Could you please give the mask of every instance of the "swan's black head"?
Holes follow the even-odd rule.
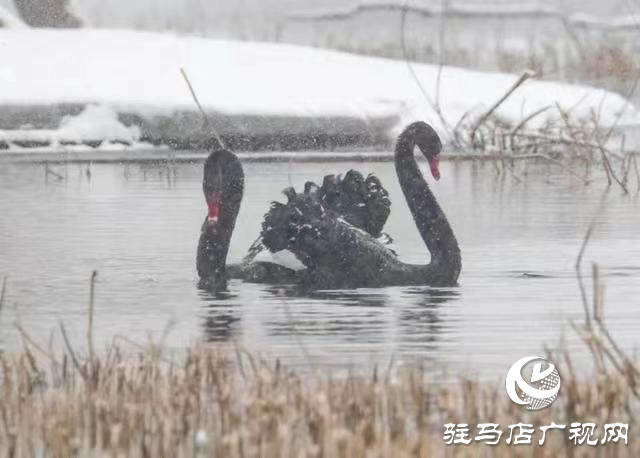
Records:
[[[208,215],[203,225],[198,250],[197,268],[201,278],[215,279],[214,281],[218,281],[219,277],[224,277],[226,260],[231,237],[239,210],[244,188],[244,173],[240,162],[234,154],[226,150],[219,150],[210,154],[204,164],[203,189],[208,209]]]
[[[208,215],[205,225],[207,231],[214,231],[227,228],[234,225],[244,191],[244,173],[240,162],[234,154],[226,150],[219,150],[210,154],[204,164],[203,189],[208,208]]]
[[[420,121],[408,126],[403,133],[413,138],[414,144],[418,147],[429,163],[430,170],[433,177],[438,181],[440,177],[439,165],[440,159],[440,154],[442,150],[442,143],[440,138],[434,129],[427,123]]]

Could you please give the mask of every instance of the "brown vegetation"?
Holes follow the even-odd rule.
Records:
[[[570,356],[562,351],[547,351],[547,358],[557,364],[563,381],[559,397],[549,409],[533,413],[508,401],[502,384],[466,379],[436,379],[426,368],[416,365],[371,369],[369,374],[326,375],[313,366],[299,372],[290,371],[277,360],[269,362],[237,346],[225,347],[193,344],[178,355],[168,356],[160,342],[143,347],[123,338],[103,352],[95,352],[92,341],[93,303],[90,299],[87,337],[89,352],[83,357],[73,350],[61,325],[65,351],[46,350],[18,326],[24,340],[24,350],[17,354],[0,354],[0,453],[4,456],[111,456],[340,457],[515,456],[637,456],[640,450],[635,419],[640,395],[637,388],[640,373],[636,362],[622,351],[606,328],[602,300],[602,285],[597,267],[592,268],[593,292],[591,300],[583,284],[582,255],[594,227],[592,223],[575,266],[585,309],[585,322],[572,324],[593,357],[593,370],[587,378],[573,367]],[[469,424],[471,440],[477,434],[476,424],[497,422],[504,435],[496,447],[472,440],[469,445],[445,445],[445,423]],[[568,431],[572,422],[595,423],[594,437],[602,440],[604,423],[628,423],[628,446],[622,440],[599,445],[575,444]],[[530,445],[506,445],[510,426],[521,422],[531,424],[535,431]],[[553,423],[566,425],[565,431],[548,431],[544,446],[540,446],[541,428]]]

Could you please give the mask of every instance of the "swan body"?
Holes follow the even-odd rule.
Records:
[[[198,271],[202,280],[212,287],[222,286],[228,277],[267,283],[295,283],[310,289],[338,289],[400,285],[452,286],[456,284],[461,268],[460,249],[448,221],[418,167],[414,154],[415,146],[427,157],[433,177],[439,179],[439,157],[442,145],[436,132],[425,122],[416,122],[405,128],[398,138],[395,151],[395,170],[417,228],[431,255],[427,264],[409,264],[402,262],[394,251],[380,241],[391,239],[381,232],[390,210],[390,203],[386,191],[375,177],[365,177],[352,170],[342,180],[328,175],[320,187],[309,181],[301,194],[290,188],[286,189],[287,203],[274,202],[265,216],[260,237],[241,264],[226,266],[226,255],[241,200],[244,179],[239,162],[232,153],[221,151],[213,153],[206,162],[203,188],[209,208],[209,215],[203,226],[198,249]],[[267,261],[265,249],[276,255],[285,253],[291,263],[295,259],[297,268]]]
[[[395,166],[400,184],[418,230],[431,255],[430,263],[421,265],[404,263],[390,250],[366,232],[354,229],[342,219],[325,210],[320,202],[301,196],[293,196],[286,204],[274,203],[265,217],[263,225],[262,238],[268,249],[275,251],[286,249],[291,251],[309,268],[303,281],[309,287],[327,289],[405,285],[451,286],[456,284],[461,268],[461,256],[459,246],[448,221],[418,167],[414,154],[416,145],[428,160],[433,177],[439,179],[439,157],[442,147],[440,140],[435,131],[427,123],[419,122],[410,125],[399,135],[395,152]],[[288,234],[287,241],[271,236],[271,232]]]
[[[299,283],[304,276],[307,267],[297,255],[288,249],[271,250],[266,247],[262,235],[252,244],[243,260],[238,264],[226,265],[226,255],[244,189],[244,179],[241,164],[234,154],[223,149],[212,153],[204,163],[203,191],[210,211],[202,227],[197,256],[197,269],[203,287],[217,289],[224,286],[227,278],[237,278],[252,282],[269,283]],[[310,181],[305,184],[303,194],[304,198],[317,203],[352,228],[371,235],[391,246],[392,238],[381,231],[388,218],[391,204],[387,192],[375,175],[365,177],[355,170],[350,170],[343,176],[327,175],[320,186]],[[298,195],[293,188],[288,188],[283,193],[294,200]],[[286,228],[281,228],[282,232],[273,231],[270,236],[288,237]]]

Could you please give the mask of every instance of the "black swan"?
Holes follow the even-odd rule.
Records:
[[[423,122],[416,122],[405,128],[398,138],[395,150],[395,167],[401,187],[419,232],[431,255],[430,263],[423,265],[406,264],[366,232],[356,228],[341,218],[337,218],[325,209],[321,202],[304,194],[290,196],[287,204],[273,203],[263,222],[262,239],[266,247],[273,251],[287,249],[293,252],[307,267],[302,283],[311,289],[338,289],[400,285],[456,286],[461,267],[461,256],[459,247],[450,225],[418,167],[413,150],[417,146],[428,161],[433,178],[439,179],[439,157],[442,147],[440,139],[432,127]]]
[[[254,243],[240,264],[226,266],[226,259],[231,238],[244,190],[244,176],[242,166],[234,154],[226,150],[212,152],[204,164],[203,190],[208,207],[208,215],[202,227],[197,256],[197,268],[203,289],[219,289],[224,287],[226,278],[239,278],[248,281],[267,283],[298,283],[306,267],[297,256],[286,249],[278,250],[267,250],[261,235]],[[293,188],[287,188],[284,192],[290,199],[301,198],[316,202],[328,210],[334,218],[339,218],[355,228],[365,231],[385,246],[392,250],[392,239],[382,231],[390,213],[391,204],[386,190],[375,175],[365,177],[355,170],[350,170],[344,176],[326,175],[321,186],[310,181],[306,183],[303,195],[299,197]],[[286,239],[289,229],[283,227],[279,236]],[[278,231],[271,231],[270,236],[274,236]]]

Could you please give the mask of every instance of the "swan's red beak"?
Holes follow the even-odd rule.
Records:
[[[218,222],[219,213],[220,207],[220,203],[218,199],[214,197],[207,200],[208,208],[208,214],[207,221],[210,226],[215,226]]]
[[[436,156],[433,156],[428,160],[431,173],[435,180],[439,180],[440,178],[440,173],[439,169],[440,159],[439,155],[434,155]]]

